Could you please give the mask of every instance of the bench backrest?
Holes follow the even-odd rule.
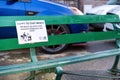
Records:
[[[99,40],[114,39],[120,38],[118,29],[113,31],[103,32],[89,32],[85,33],[69,34],[61,35],[49,36],[48,38],[48,42],[43,42],[31,44],[24,44],[20,45],[18,44],[18,40],[17,38],[5,39],[0,39],[0,49],[1,51],[6,50],[18,49],[25,48],[30,48],[43,46],[50,45],[69,43],[79,42],[83,42]],[[10,16],[12,17],[2,16],[0,18],[0,26],[5,27],[9,27],[7,26],[11,27],[16,26],[15,23],[15,21],[24,20],[45,20],[46,25],[67,24],[73,24],[90,23],[97,23],[114,22],[120,22],[119,17],[116,15],[96,15],[98,16],[92,15],[87,15],[85,16]]]

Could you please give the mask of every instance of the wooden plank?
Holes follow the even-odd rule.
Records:
[[[73,16],[68,15],[70,16],[0,16],[0,26],[3,26],[1,27],[6,26],[15,26],[15,21],[26,20],[45,20],[45,21],[47,25],[56,24],[76,24],[91,23],[98,23],[113,22],[120,22],[120,20],[118,16],[116,15],[81,15],[83,16],[79,15],[81,16],[75,15],[71,15]]]
[[[73,43],[80,42],[86,42],[91,41],[102,40],[111,39],[120,38],[120,37],[117,31],[109,31],[107,32],[91,32],[85,33],[71,34],[60,35],[50,36],[48,38],[48,42],[43,42],[28,44],[18,44],[18,40],[17,38],[11,39],[0,39],[0,44],[1,42],[0,49],[1,51],[4,50],[18,49],[23,48],[28,48],[37,47],[50,45],[63,44]]]

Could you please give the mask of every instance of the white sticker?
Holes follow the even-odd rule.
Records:
[[[48,38],[46,28],[45,21],[43,20],[28,20],[26,21],[16,21],[16,26],[18,38],[19,44],[21,44],[34,43],[39,42],[44,42],[48,41]]]

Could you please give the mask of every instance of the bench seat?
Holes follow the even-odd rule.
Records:
[[[84,55],[79,55],[67,57],[55,59],[49,60],[44,60],[36,62],[32,62],[28,63],[19,64],[4,66],[5,67],[1,66],[0,67],[0,76],[8,74],[10,74],[22,72],[28,72],[26,71],[30,72],[29,71],[41,70],[45,69],[52,68],[59,66],[63,66],[68,64],[72,64],[80,62],[84,62],[85,61],[97,59],[111,56],[118,55],[120,54],[120,49],[113,49],[111,50],[101,51],[99,52],[91,53]]]

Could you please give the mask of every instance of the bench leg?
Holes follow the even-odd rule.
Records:
[[[30,72],[30,76],[25,79],[26,80],[35,80],[35,71],[31,71],[33,72]]]
[[[118,54],[115,58],[115,60],[113,65],[111,69],[110,70],[111,73],[115,75],[118,73],[118,65],[120,56]]]
[[[31,62],[34,62],[32,63],[39,61],[37,59],[36,52],[35,48],[30,48],[30,54]],[[34,80],[35,78],[35,71],[31,71],[30,74],[30,76],[24,80]]]
[[[57,75],[55,80],[61,80],[63,74],[63,70],[62,67],[56,67],[56,73]]]
[[[120,60],[120,55],[117,55],[115,58],[115,60],[111,69],[110,70],[111,74],[115,75],[119,72],[118,68],[119,58]],[[120,48],[120,39],[116,39],[116,48]],[[112,25],[116,27],[113,27],[117,30],[119,30],[115,28],[117,28],[115,24]]]

